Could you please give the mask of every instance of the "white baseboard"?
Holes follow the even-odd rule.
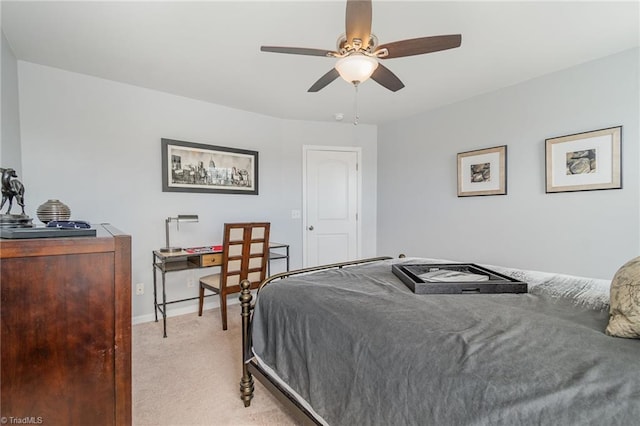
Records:
[[[198,303],[192,305],[176,308],[171,308],[167,309],[167,317],[171,317],[199,312],[198,311]],[[154,313],[153,313],[132,317],[132,325],[156,321]],[[217,308],[219,308],[219,302],[217,296],[215,302],[204,303],[203,310],[207,310]],[[238,304],[239,300],[236,298],[230,298],[227,303],[228,307],[230,305]],[[162,317],[158,312],[158,319],[161,321]]]

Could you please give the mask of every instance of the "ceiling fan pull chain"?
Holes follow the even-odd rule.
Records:
[[[353,123],[354,125],[358,125],[359,120],[358,111],[358,82],[354,82],[355,91],[354,102],[354,119]]]

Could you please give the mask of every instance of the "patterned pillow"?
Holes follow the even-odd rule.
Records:
[[[617,271],[611,283],[610,298],[610,309],[609,322],[606,330],[606,334],[617,337],[636,338],[640,338],[640,257],[636,257],[625,264]]]

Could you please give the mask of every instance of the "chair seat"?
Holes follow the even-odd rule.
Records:
[[[217,292],[219,292],[220,288],[220,280],[221,274],[212,274],[200,278],[200,285],[205,287],[212,291]]]

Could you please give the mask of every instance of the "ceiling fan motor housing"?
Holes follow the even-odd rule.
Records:
[[[378,39],[375,34],[371,33],[369,38],[369,42],[365,50],[362,47],[362,41],[359,39],[354,39],[354,44],[348,44],[347,36],[343,33],[338,39],[336,45],[336,49],[340,56],[340,57],[348,55],[355,52],[358,52],[372,56],[374,55],[375,50],[378,45]]]

